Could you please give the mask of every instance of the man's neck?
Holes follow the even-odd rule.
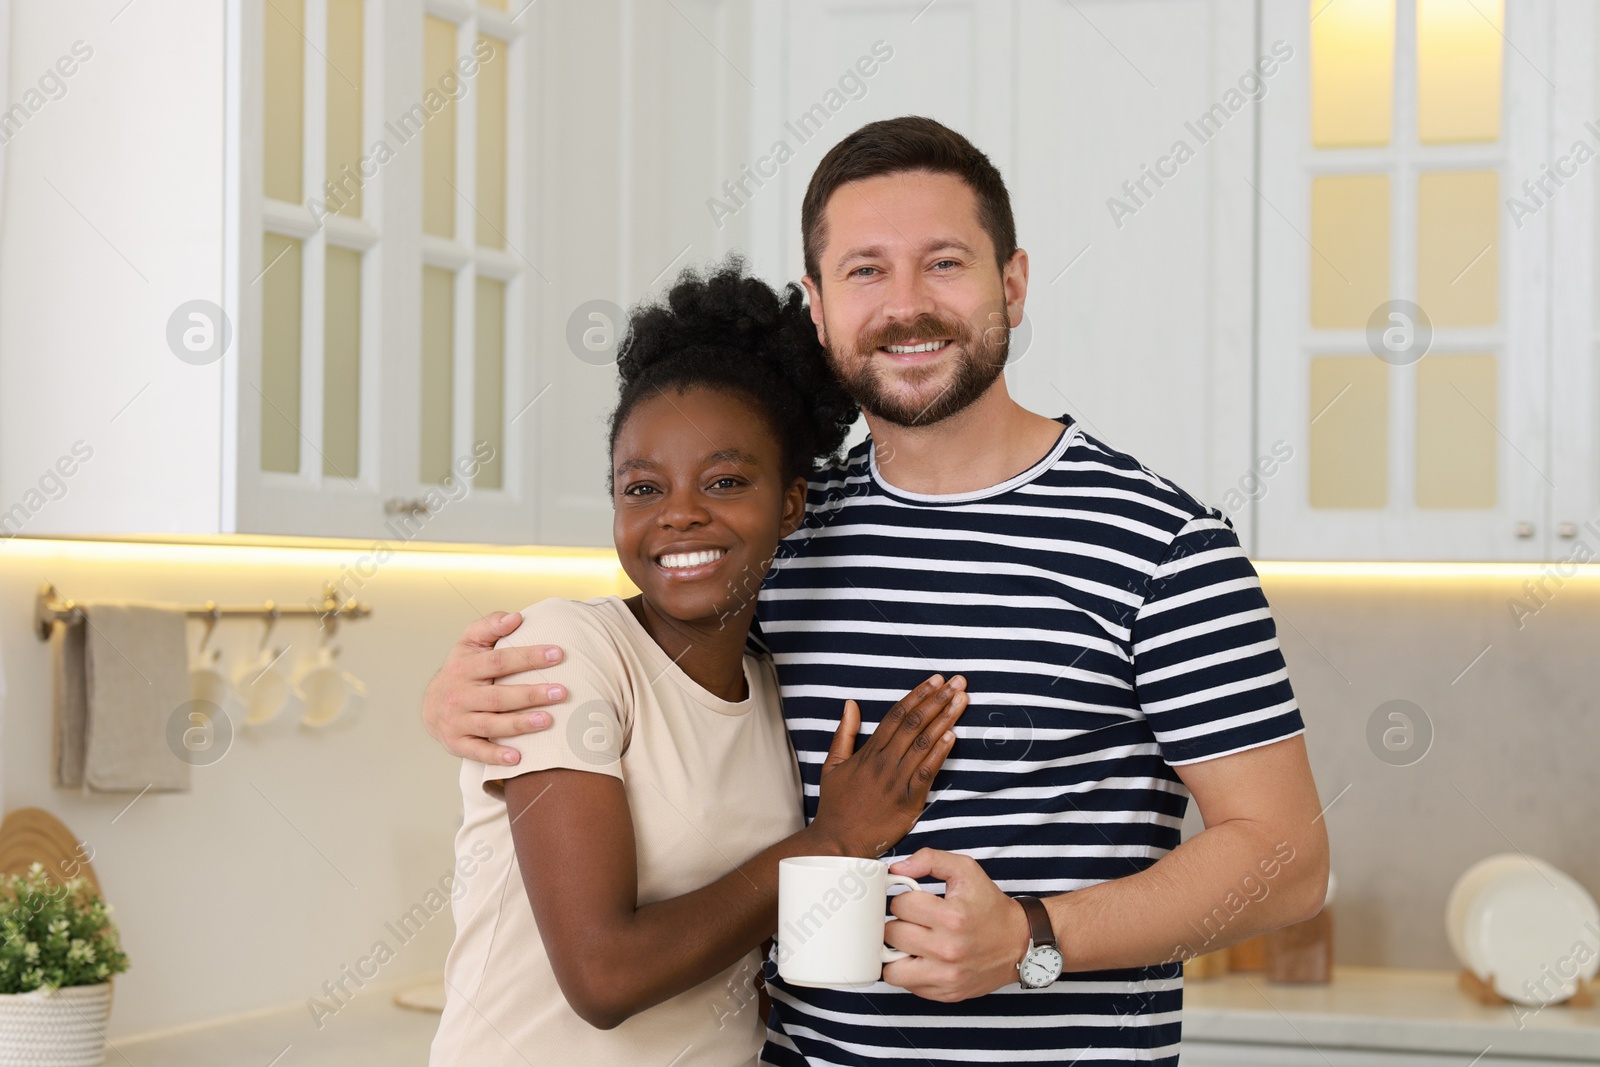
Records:
[[[865,415],[872,436],[875,462],[880,476],[892,486],[915,494],[944,495],[978,491],[1001,483],[1035,465],[1047,452],[1063,430],[1061,423],[1023,408],[1008,395],[1003,374],[975,403],[939,422],[928,426],[908,428],[890,424],[871,415]]]

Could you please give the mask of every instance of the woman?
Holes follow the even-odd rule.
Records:
[[[784,727],[772,662],[745,653],[756,593],[783,537],[799,528],[814,462],[837,452],[856,411],[828,371],[797,286],[777,294],[733,261],[703,278],[687,273],[660,304],[635,311],[620,353],[621,394],[610,425],[614,539],[622,566],[641,594],[580,601],[549,599],[530,607],[504,644],[558,644],[567,651],[560,664],[500,681],[558,683],[569,690],[551,729],[510,740],[523,754],[516,766],[463,765],[464,824],[457,838],[456,939],[446,966],[447,1004],[433,1047],[433,1064],[544,1064],[741,1065],[754,1063],[765,1031],[755,994],[762,941],[776,929],[777,861],[786,856],[826,854],[876,857],[909,831],[954,740],[952,727],[966,705],[963,679],[934,676],[900,701],[853,756],[860,708],[847,700],[825,768],[817,818],[802,829],[799,776]]]

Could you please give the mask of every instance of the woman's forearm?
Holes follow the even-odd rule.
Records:
[[[605,1029],[708,980],[733,965],[777,930],[778,861],[795,856],[848,854],[843,844],[812,826],[774,844],[714,882],[680,896],[643,905],[596,926],[573,989],[561,982],[570,1003],[592,1024]],[[739,1006],[754,1000],[755,991],[731,990]]]

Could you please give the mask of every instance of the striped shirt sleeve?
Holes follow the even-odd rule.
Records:
[[[1292,691],[1273,620],[1258,578],[1230,522],[1215,509],[1184,524],[1150,579],[1148,595],[1135,616],[1132,634],[1136,696],[1166,760],[1171,765],[1199,762],[1250,749],[1303,733],[1304,725]]]

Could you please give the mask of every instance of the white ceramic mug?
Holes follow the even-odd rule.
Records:
[[[202,664],[190,670],[190,700],[210,703],[218,707],[231,718],[242,713],[242,707],[231,683],[222,672],[220,665],[221,649],[213,649],[209,655],[202,654]]]
[[[255,662],[241,666],[235,674],[234,681],[236,692],[245,709],[245,726],[260,727],[271,722],[297,701],[292,685],[284,670],[285,649],[263,648]]]
[[[886,864],[876,860],[847,857],[815,856],[782,859],[779,866],[779,927],[777,937],[778,971],[787,983],[810,987],[858,987],[879,981],[884,963],[906,958],[910,954],[886,947],[882,935],[888,886],[897,884],[926,892],[913,878],[889,874]]]
[[[305,727],[324,728],[342,720],[353,718],[364,709],[366,702],[366,687],[358,678],[334,664],[335,651],[324,645],[307,670],[298,677],[295,688],[305,709],[300,722]]]

